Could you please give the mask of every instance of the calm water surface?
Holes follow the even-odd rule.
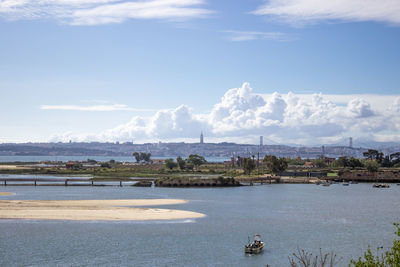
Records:
[[[143,222],[86,222],[19,220],[0,220],[0,266],[199,266],[288,266],[288,255],[295,251],[297,246],[317,252],[320,247],[328,252],[332,250],[343,258],[338,266],[346,266],[351,258],[358,258],[369,245],[389,247],[394,239],[392,223],[400,221],[400,186],[393,185],[388,189],[375,189],[369,184],[357,184],[346,187],[339,184],[326,187],[311,185],[287,185],[286,184],[235,188],[212,188],[194,189],[111,187],[0,187],[1,191],[16,192],[15,196],[4,196],[0,199],[121,199],[144,198],[180,198],[189,200],[188,204],[165,206],[161,207],[189,210],[204,213],[207,217],[194,220]],[[249,256],[244,254],[243,247],[247,241],[247,236],[259,232],[267,243],[266,250],[261,255]]]

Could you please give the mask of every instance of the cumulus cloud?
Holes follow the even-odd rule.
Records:
[[[193,110],[185,105],[181,105],[175,109],[160,110],[149,118],[146,118],[137,116],[133,117],[131,121],[127,123],[105,131],[96,136],[96,140],[108,141],[119,140],[147,140],[151,139],[164,140],[186,137],[197,136],[203,130],[208,130],[209,126],[205,120],[200,117],[202,116],[193,114]]]
[[[374,113],[371,109],[371,108],[370,104],[363,99],[356,98],[356,99],[351,100],[348,104],[346,109],[349,115],[349,116],[359,118],[366,118],[374,115]]]
[[[282,20],[295,25],[307,23],[314,23],[320,21],[327,20],[332,21],[336,20],[343,21],[370,21],[383,22],[398,25],[400,24],[400,6],[398,0],[382,0],[378,1],[374,0],[334,0],[326,1],[304,0],[269,0],[263,5],[256,9],[253,13],[257,15],[266,15],[276,17]]]
[[[393,104],[389,107],[389,111],[393,112],[394,113],[400,113],[400,97],[398,97],[394,100]]]
[[[400,97],[397,97],[392,104],[392,105],[389,106],[386,112],[388,118],[390,123],[390,128],[391,130],[399,132],[400,130]]]
[[[126,0],[44,0],[40,1],[34,0],[2,0],[0,3],[0,16],[13,20],[26,19],[52,18],[73,25],[91,25],[115,23],[120,23],[129,19],[150,19],[173,20],[182,20],[205,17],[213,12],[200,6],[204,4],[203,0]]]
[[[74,135],[70,133],[53,138],[63,141],[67,140],[130,141],[141,142],[197,139],[202,130],[209,140],[243,142],[243,140],[255,140],[261,135],[276,143],[295,143],[308,145],[326,143],[333,143],[342,138],[351,136],[358,138],[372,137],[378,140],[393,140],[400,129],[400,97],[396,98],[391,106],[388,102],[386,110],[377,110],[367,101],[360,97],[351,96],[345,105],[339,104],[326,98],[323,94],[301,95],[291,93],[283,94],[275,93],[268,95],[262,95],[254,92],[249,83],[244,83],[241,87],[228,90],[207,114],[197,114],[188,106],[182,105],[174,109],[161,110],[149,117],[135,116],[127,123],[94,135]],[[344,97],[339,100],[343,101]]]

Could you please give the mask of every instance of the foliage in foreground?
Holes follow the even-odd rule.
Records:
[[[393,242],[393,246],[387,251],[383,253],[381,250],[383,247],[377,248],[377,253],[375,256],[372,252],[370,248],[364,253],[364,257],[357,260],[351,260],[349,266],[350,267],[400,267],[400,239],[395,239]],[[307,252],[298,248],[297,247],[297,252],[292,254],[289,258],[290,266],[293,267],[334,267],[341,259],[337,260],[337,255],[332,252],[330,253],[323,254],[321,248],[319,255],[313,257],[312,253]],[[400,238],[400,224],[395,222],[394,226],[396,227],[395,234]]]
[[[289,257],[290,266],[293,267],[333,267],[340,261],[336,259],[337,255],[332,252],[323,254],[321,248],[319,255],[315,256],[312,255],[312,253],[307,252],[298,248],[297,249],[297,253],[293,253],[292,257]]]
[[[393,246],[387,251],[385,253],[381,252],[381,248],[377,248],[377,254],[378,255],[374,256],[370,248],[364,253],[364,257],[362,260],[361,256],[357,261],[352,260],[349,266],[362,267],[396,267],[400,266],[400,240],[396,238],[393,242]],[[398,223],[395,223],[394,226],[396,227],[395,234],[400,238],[400,227]]]

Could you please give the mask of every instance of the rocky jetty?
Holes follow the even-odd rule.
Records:
[[[159,179],[155,181],[155,186],[162,187],[226,187],[241,186],[240,182],[237,181],[233,178],[226,178],[222,177],[214,178],[194,178],[182,177],[176,178],[165,178]]]
[[[338,178],[340,180],[350,181],[367,182],[374,182],[391,183],[395,183],[400,182],[400,170],[396,169],[394,170],[381,170],[377,172],[369,172],[365,170],[361,170],[349,171],[343,173],[342,172]]]
[[[138,181],[138,182],[133,184],[132,186],[141,187],[151,187],[152,185],[152,181]]]

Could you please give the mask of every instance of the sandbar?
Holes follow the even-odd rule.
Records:
[[[0,169],[12,169],[10,170],[17,169],[33,169],[30,167],[23,166],[17,165],[19,166],[15,165],[0,165]]]
[[[15,195],[15,193],[9,192],[0,192],[0,196],[6,196]]]
[[[0,219],[23,219],[46,220],[73,220],[84,221],[93,220],[100,221],[159,220],[174,220],[200,218],[206,215],[190,211],[141,207],[139,206],[169,205],[186,203],[188,201],[177,199],[125,199],[123,200],[0,200]]]

